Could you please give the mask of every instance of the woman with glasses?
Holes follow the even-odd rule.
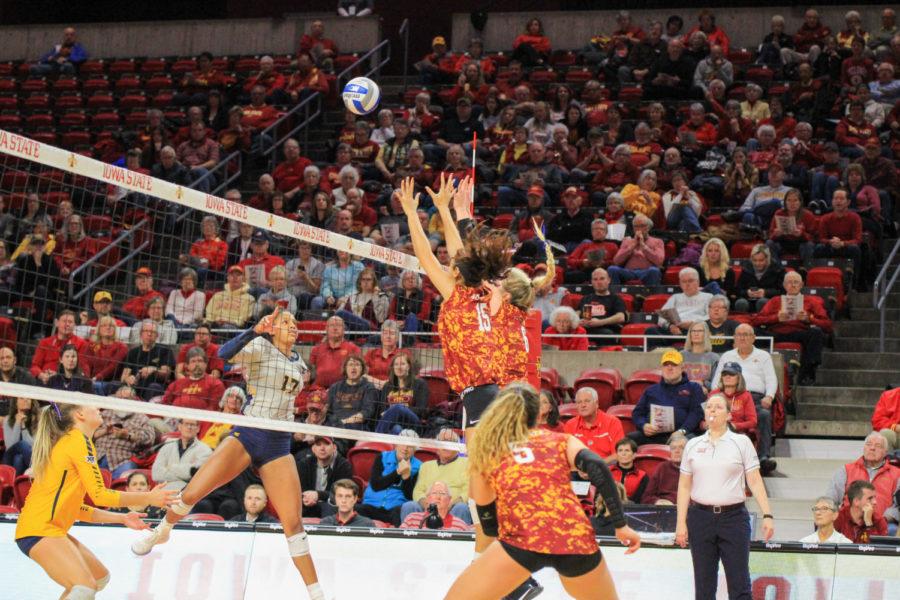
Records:
[[[684,359],[684,369],[690,380],[700,384],[703,388],[704,394],[708,394],[712,385],[711,380],[719,359],[719,355],[712,351],[711,335],[708,326],[705,321],[699,321],[692,324],[688,330],[682,355]]]
[[[356,282],[356,291],[339,299],[337,303],[339,309],[335,314],[343,319],[347,330],[364,332],[377,331],[387,317],[391,299],[377,287],[377,278],[373,269],[369,267],[360,272]]]
[[[834,529],[834,523],[837,518],[838,511],[832,498],[825,496],[817,498],[812,509],[813,520],[816,530],[811,534],[800,539],[799,542],[803,543],[822,544],[827,543],[831,544],[848,543],[852,543],[852,541],[839,532]]]

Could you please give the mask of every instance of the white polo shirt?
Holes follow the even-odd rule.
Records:
[[[712,385],[718,388],[723,366],[729,362],[735,362],[741,365],[743,377],[748,391],[759,393],[772,398],[776,396],[778,388],[778,381],[771,355],[764,350],[754,347],[748,358],[742,358],[735,348],[722,354],[718,362],[716,372],[712,380]]]
[[[709,432],[689,440],[684,450],[679,472],[692,476],[691,500],[697,503],[714,506],[725,506],[745,502],[745,474],[759,468],[759,461],[753,444],[747,436],[728,431],[714,443],[710,440]]]

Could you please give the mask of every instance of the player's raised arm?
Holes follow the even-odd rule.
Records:
[[[427,275],[443,297],[447,298],[453,293],[454,281],[453,276],[444,269],[432,252],[430,243],[418,217],[417,211],[419,203],[419,194],[414,194],[414,188],[415,184],[413,178],[406,178],[401,182],[400,191],[401,204],[407,220],[414,251],[416,256]],[[445,224],[445,230],[452,224]]]

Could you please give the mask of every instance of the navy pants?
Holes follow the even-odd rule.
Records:
[[[694,574],[695,600],[714,600],[716,596],[718,577],[718,567],[720,558],[724,568],[728,590],[729,600],[751,600],[751,584],[749,572],[750,538],[750,523],[749,514],[745,508],[719,513],[715,513],[692,506],[688,509],[687,520],[688,534]]]

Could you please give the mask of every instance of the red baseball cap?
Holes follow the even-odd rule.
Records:
[[[243,274],[244,273],[244,269],[239,265],[232,265],[232,266],[228,268],[227,272],[230,273],[235,271],[239,272]]]
[[[543,187],[537,185],[533,185],[528,188],[527,195],[537,195],[543,197],[544,191]]]
[[[150,268],[146,267],[142,267],[138,269],[137,269],[135,273],[136,275],[141,276],[152,276],[153,274],[152,270]]]

